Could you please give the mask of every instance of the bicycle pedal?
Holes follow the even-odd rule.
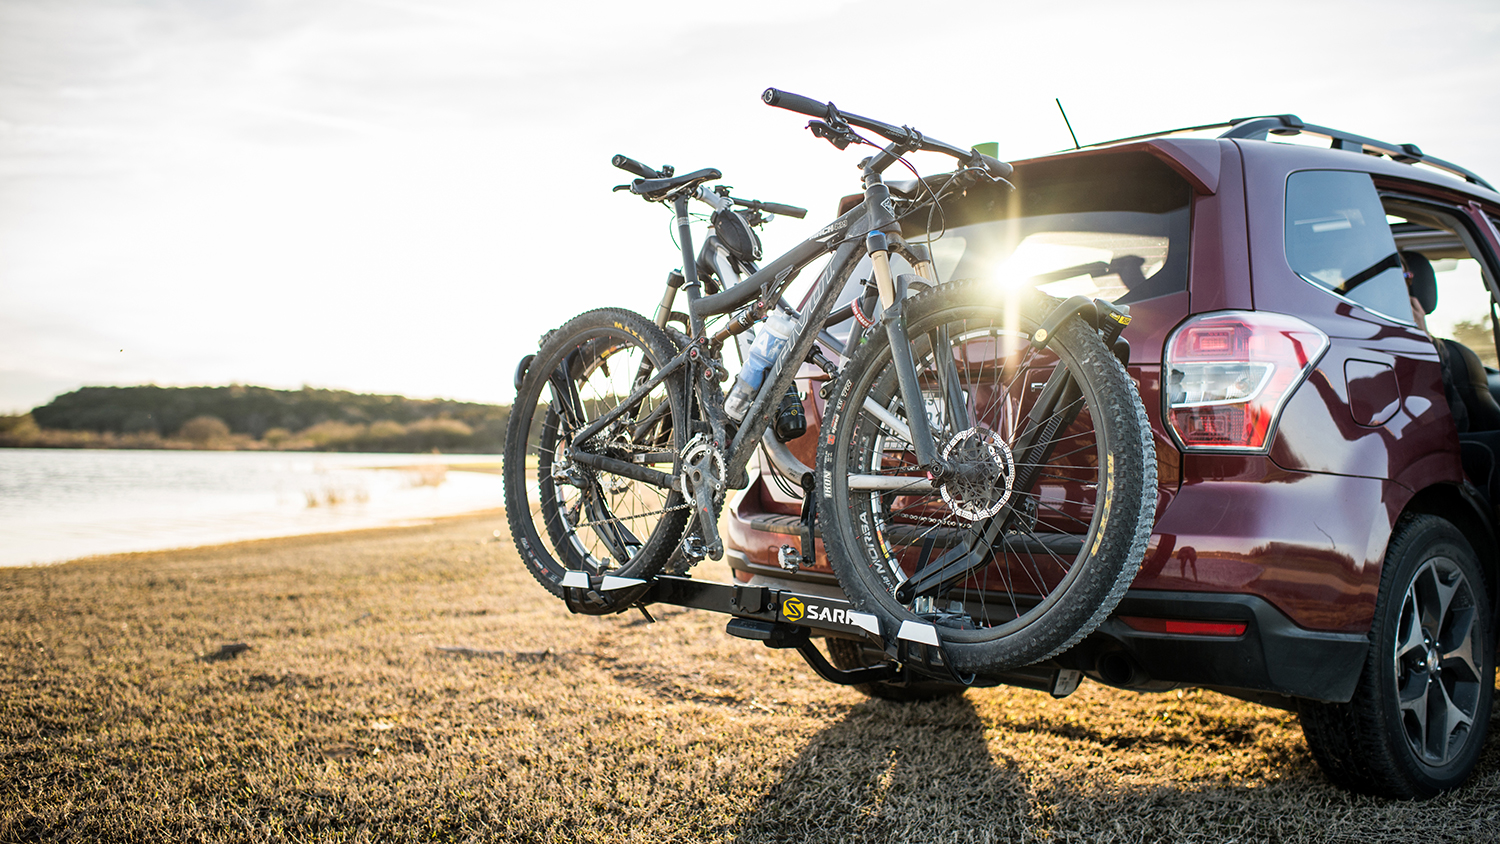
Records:
[[[798,571],[801,567],[802,561],[802,555],[800,549],[794,547],[789,545],[783,545],[778,549],[777,560],[778,564],[781,569],[792,572]]]
[[[706,544],[702,537],[695,534],[685,537],[682,541],[682,548],[685,555],[695,563],[707,557]]]

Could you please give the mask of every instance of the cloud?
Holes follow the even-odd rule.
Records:
[[[803,131],[804,117],[762,106],[757,95],[767,84],[830,100],[856,112],[912,125],[950,142],[1000,141],[1003,157],[1032,156],[1070,144],[1052,97],[1061,96],[1084,142],[1263,111],[1293,111],[1312,121],[1410,142],[1483,173],[1498,174],[1499,16],[1487,3],[1436,3],[1420,18],[1393,3],[1368,5],[1360,16],[1313,4],[1273,4],[1219,19],[1199,5],[1070,4],[1065,18],[1049,7],[947,3],[566,3],[289,0],[0,2],[0,309],[11,337],[0,339],[6,383],[119,382],[205,383],[216,379],[507,400],[512,366],[544,330],[587,308],[616,304],[650,312],[667,271],[679,264],[666,211],[608,191],[627,177],[606,163],[613,152],[686,168],[719,166],[738,194],[811,207],[810,221],[777,220],[765,233],[771,255],[792,246],[857,185],[856,152],[839,153]],[[129,367],[96,355],[104,339],[139,355]]]

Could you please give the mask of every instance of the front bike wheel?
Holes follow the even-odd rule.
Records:
[[[952,475],[936,484],[917,468],[908,422],[914,410],[903,405],[888,338],[875,330],[844,369],[830,399],[820,442],[818,483],[826,548],[840,583],[855,605],[882,618],[884,630],[897,631],[905,621],[933,626],[950,668],[966,673],[998,672],[1044,660],[1070,647],[1102,623],[1136,575],[1150,535],[1156,499],[1155,459],[1144,407],[1127,373],[1094,329],[1077,316],[1065,321],[1042,351],[1030,344],[1047,303],[1041,298],[1006,307],[998,290],[977,284],[955,284],[925,292],[904,302],[911,352],[929,426]],[[956,554],[964,560],[939,583],[912,575]]]
[[[681,538],[690,509],[670,480],[676,477],[688,429],[680,375],[669,376],[634,400],[629,399],[675,356],[675,346],[655,325],[631,310],[601,309],[582,314],[548,335],[525,373],[508,423],[503,470],[508,521],[517,550],[534,577],[555,596],[564,597],[563,578],[574,571],[589,578],[589,587],[574,593],[576,610],[600,613],[621,610],[632,604],[644,587],[616,589],[622,578],[645,580],[657,574]],[[591,424],[614,413],[613,418],[592,436],[574,442]]]

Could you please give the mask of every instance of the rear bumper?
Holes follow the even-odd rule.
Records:
[[[1337,702],[1350,701],[1362,671],[1369,645],[1366,635],[1313,631],[1298,626],[1263,598],[1255,595],[1131,590],[1101,627],[1057,660],[1066,666],[1077,668],[1096,680],[1121,687],[1148,690],[1180,685],[1202,686],[1248,697],[1265,694]],[[1246,625],[1244,633],[1237,636],[1184,635],[1139,631],[1119,619],[1123,616],[1196,621],[1240,622]]]

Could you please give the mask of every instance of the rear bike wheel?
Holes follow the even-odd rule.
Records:
[[[636,399],[587,440],[573,443],[580,431],[614,411],[676,355],[675,345],[652,323],[629,310],[603,309],[581,314],[547,336],[523,378],[508,424],[504,460],[507,519],[519,554],[535,578],[554,595],[564,597],[563,576],[581,571],[591,582],[573,608],[598,613],[623,610],[635,601],[645,586],[612,590],[605,577],[647,579],[657,574],[681,538],[690,509],[673,485],[688,429],[680,376],[670,376]]]
[[[908,438],[911,410],[903,404],[886,333],[875,330],[842,372],[826,414],[819,449],[818,491],[829,558],[846,593],[857,606],[880,617],[887,632],[909,621],[933,625],[950,668],[966,673],[1000,672],[1053,657],[1093,631],[1116,605],[1138,570],[1152,526],[1156,499],[1155,459],[1145,410],[1124,368],[1092,327],[1076,316],[1065,321],[1041,351],[1030,343],[1051,300],[1005,305],[992,287],[959,283],[924,292],[904,302],[913,362],[938,452],[955,471],[939,485],[919,470]],[[907,579],[924,566],[963,545],[973,549],[963,566],[916,594]]]

